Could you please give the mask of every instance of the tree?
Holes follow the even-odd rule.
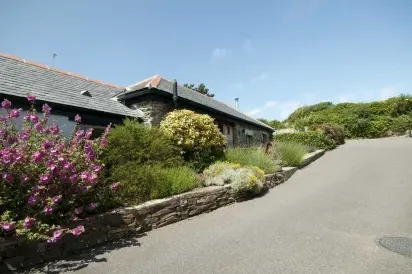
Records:
[[[266,119],[262,118],[258,118],[260,119],[256,119],[259,120],[261,122],[262,122],[270,126],[275,129],[281,129],[286,128],[286,125],[283,123],[275,119],[270,121]]]
[[[182,86],[189,88],[198,92],[209,97],[213,97],[216,95],[214,94],[209,93],[209,89],[202,83],[200,83],[196,88],[194,84],[185,84]]]

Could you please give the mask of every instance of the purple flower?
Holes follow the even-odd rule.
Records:
[[[62,199],[62,195],[56,195],[58,196],[54,196],[52,199],[52,200],[55,204],[59,203]]]
[[[51,181],[52,177],[50,174],[46,173],[47,174],[41,174],[40,177],[40,183],[44,185],[48,184]]]
[[[29,103],[34,104],[36,100],[36,96],[34,95],[30,95],[30,94],[26,96],[27,99]]]
[[[28,200],[28,204],[31,206],[33,206],[37,204],[40,200],[38,196],[39,195],[31,195]]]
[[[86,193],[90,190],[91,186],[87,186],[83,185],[79,187],[80,192],[84,194],[85,193]]]
[[[52,243],[54,243],[58,241],[62,238],[63,234],[63,230],[58,230],[54,232],[52,237],[47,240],[47,242]]]
[[[83,138],[85,135],[85,131],[83,130],[78,130],[76,133],[76,137],[81,138]]]
[[[83,171],[80,176],[80,177],[82,181],[83,182],[87,182],[88,180],[88,176],[89,176],[87,172],[85,171]]]
[[[22,175],[21,178],[21,183],[24,184],[28,183],[29,179],[30,178],[26,175]]]
[[[75,214],[78,215],[82,214],[84,209],[83,207],[77,207],[79,208],[75,208]]]
[[[91,173],[88,177],[89,182],[94,185],[97,184],[98,181],[98,177],[96,173]]]
[[[43,125],[40,123],[36,123],[34,126],[34,127],[38,132],[42,132],[43,130]]]
[[[2,172],[2,177],[5,182],[9,183],[9,184],[13,182],[13,178],[11,174],[10,176],[10,174],[6,172]]]
[[[91,138],[93,132],[93,128],[88,128],[86,131],[85,135],[85,139],[87,139],[87,140]]]
[[[84,152],[87,153],[91,151],[92,151],[92,146],[88,143],[87,142],[84,146]]]
[[[9,109],[11,106],[12,105],[10,101],[6,99],[2,101],[1,106],[6,109]]]
[[[52,134],[56,135],[60,133],[60,130],[58,125],[56,124],[52,126],[49,128],[49,129]]]
[[[23,153],[19,152],[17,155],[16,153],[15,162],[23,162],[25,159],[25,155]]]
[[[54,208],[49,205],[46,205],[46,206],[43,211],[45,215],[51,215],[53,212]]]
[[[10,154],[4,154],[3,157],[3,163],[6,164],[11,164],[13,159],[12,158]]]
[[[74,174],[70,176],[70,179],[71,183],[75,184],[78,180],[78,175],[76,174]]]
[[[93,166],[93,171],[97,173],[99,173],[101,170],[101,165],[97,164]]]
[[[34,218],[30,218],[32,217],[27,216],[24,221],[24,226],[25,228],[29,228],[33,227],[34,223],[35,225],[36,219]]]
[[[24,141],[25,141],[29,140],[31,131],[30,129],[26,129],[26,130],[20,132],[18,138]]]
[[[29,121],[30,119],[30,115],[26,113],[23,117],[24,122],[25,121]]]
[[[107,140],[104,138],[102,138],[100,142],[100,146],[103,148],[107,146]]]
[[[92,151],[91,151],[87,153],[87,156],[90,161],[92,161],[96,158],[96,154]]]
[[[67,163],[67,159],[65,157],[61,156],[60,157],[59,155],[58,160],[61,165],[65,165]]]
[[[92,204],[91,202],[88,206],[88,210],[93,211],[95,208],[96,210],[97,205],[96,204],[92,202]]]
[[[47,115],[49,115],[51,111],[51,107],[49,105],[45,104],[43,104],[42,109],[43,112]]]
[[[43,143],[43,148],[45,149],[49,149],[51,146],[51,142],[49,140],[45,140]]]
[[[66,162],[63,167],[63,168],[65,171],[69,171],[73,169],[74,165],[73,163]]]
[[[120,184],[120,182],[119,182],[112,184],[110,187],[111,190],[113,191],[117,191]]]
[[[35,114],[30,114],[30,121],[33,123],[38,123],[39,119],[37,115]]]
[[[19,110],[18,109],[14,109],[10,111],[10,117],[14,118],[18,118],[20,114],[19,115]]]
[[[85,229],[83,225],[80,225],[78,226],[72,230],[72,234],[76,236],[79,236],[85,232]]]
[[[74,119],[76,123],[81,123],[81,117],[77,114]]]
[[[58,167],[54,164],[49,167],[52,174],[57,174],[59,170],[58,171]]]
[[[58,152],[57,148],[53,147],[50,151],[50,156],[52,156],[53,157],[57,155],[59,151]]]
[[[39,151],[38,151],[34,153],[33,152],[32,159],[35,163],[40,163],[42,161],[43,157],[43,153]]]
[[[5,232],[7,232],[15,230],[15,223],[4,223],[3,222],[2,227]]]
[[[71,221],[75,222],[79,220],[81,219],[76,216],[72,216]]]

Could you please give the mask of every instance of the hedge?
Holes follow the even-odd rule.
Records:
[[[302,144],[307,146],[311,146],[320,149],[330,150],[336,148],[337,145],[336,142],[328,138],[323,132],[317,131],[309,131],[305,132],[287,133],[275,135],[275,141],[284,142],[293,142]]]

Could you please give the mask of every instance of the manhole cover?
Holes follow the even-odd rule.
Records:
[[[384,237],[386,238],[382,238],[379,240],[379,244],[383,247],[389,250],[402,255],[412,257],[412,238],[400,237]]]

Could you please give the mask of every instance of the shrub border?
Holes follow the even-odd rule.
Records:
[[[153,200],[136,206],[121,208],[101,214],[96,215],[81,221],[86,229],[86,233],[80,237],[69,235],[65,236],[62,240],[56,243],[49,243],[45,242],[30,244],[21,239],[20,240],[0,238],[0,272],[13,271],[62,258],[64,255],[81,252],[95,246],[148,231],[180,221],[204,213],[210,212],[218,208],[226,206],[235,202],[235,196],[229,184],[224,186],[210,186],[162,199]],[[297,171],[299,167],[284,167],[281,171],[271,174],[265,175],[264,189],[267,190],[285,182]],[[320,158],[326,151],[319,150],[305,155],[301,168]]]

